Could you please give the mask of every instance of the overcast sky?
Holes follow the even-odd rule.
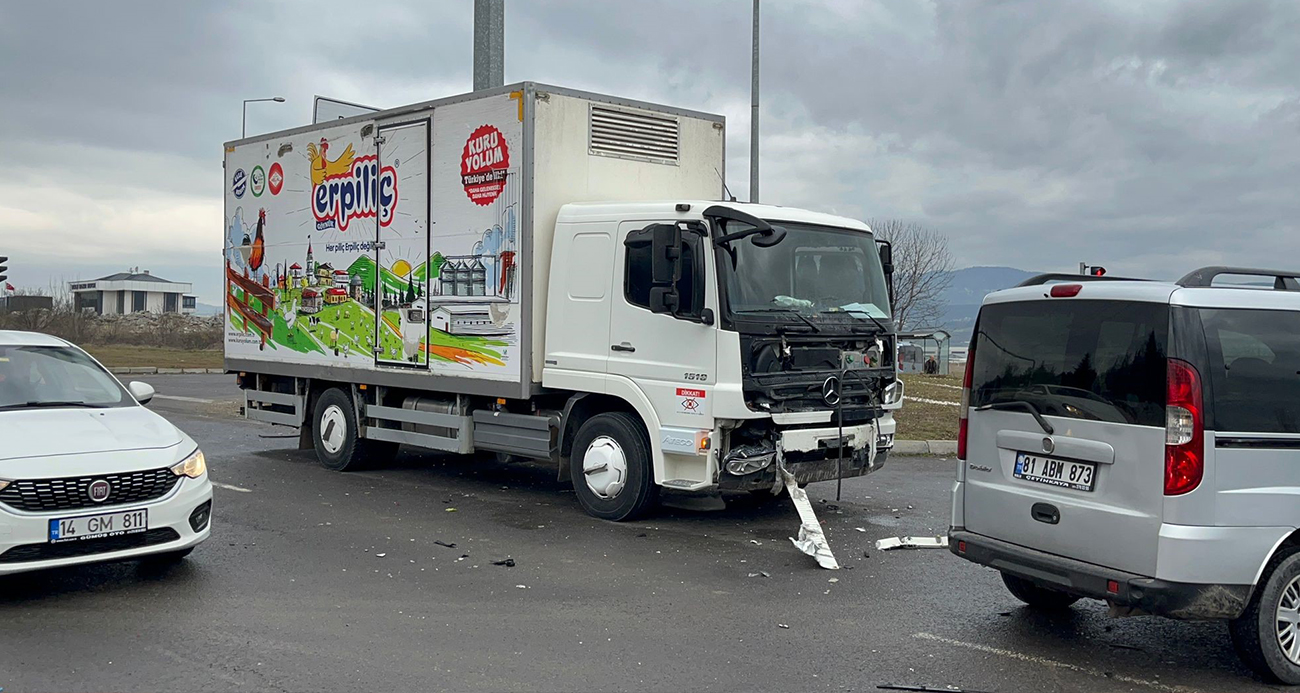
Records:
[[[1080,2],[765,0],[763,21],[763,201],[869,218],[896,217],[923,222],[948,235],[957,266],[1006,265],[1029,269],[1072,269],[1082,260],[1128,274],[1171,278],[1204,264],[1300,265],[1300,88],[1300,2],[1248,0]],[[241,99],[283,94],[289,102],[250,104],[249,134],[307,124],[314,93],[380,106],[395,106],[470,90],[472,0],[202,3],[166,2],[10,2],[0,6],[0,255],[11,255],[11,282],[30,287],[139,266],[176,280],[193,281],[203,302],[220,300],[222,143],[239,135]],[[728,181],[734,194],[748,198],[750,0],[506,0],[506,82],[534,80],[725,114],[728,128]]]

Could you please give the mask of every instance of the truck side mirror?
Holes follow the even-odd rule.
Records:
[[[659,224],[651,227],[652,235],[652,282],[655,286],[675,284],[680,278],[681,266],[681,249],[682,241],[681,230],[674,224]]]
[[[887,241],[877,241],[879,256],[884,274],[888,276],[893,274],[894,270],[894,266],[892,260],[892,244]]]
[[[680,297],[674,285],[665,287],[657,286],[650,289],[650,308],[652,313],[662,313],[675,314],[680,305]]]

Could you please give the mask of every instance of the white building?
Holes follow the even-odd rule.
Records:
[[[140,312],[192,314],[196,308],[196,302],[191,283],[173,282],[150,274],[148,270],[133,269],[93,280],[70,282],[69,286],[78,309],[95,311],[100,314],[126,314]]]

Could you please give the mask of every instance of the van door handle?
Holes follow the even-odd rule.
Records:
[[[1034,503],[1031,509],[1031,516],[1037,521],[1054,525],[1059,523],[1060,519],[1060,514],[1058,509],[1049,503]]]
[[[635,352],[635,347],[625,341],[619,344],[611,345],[610,349],[614,351],[625,352]]]

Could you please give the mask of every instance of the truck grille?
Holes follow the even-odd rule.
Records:
[[[96,508],[142,502],[161,498],[171,491],[180,479],[167,468],[109,475],[15,481],[0,492],[0,503],[18,510],[32,512],[72,510],[87,508]],[[89,490],[92,483],[100,480],[107,481],[110,486],[109,497],[99,502],[91,499]]]
[[[55,544],[31,544],[14,547],[0,555],[0,564],[62,559],[113,552],[168,543],[180,539],[179,535],[173,528],[160,528],[138,534]]]

